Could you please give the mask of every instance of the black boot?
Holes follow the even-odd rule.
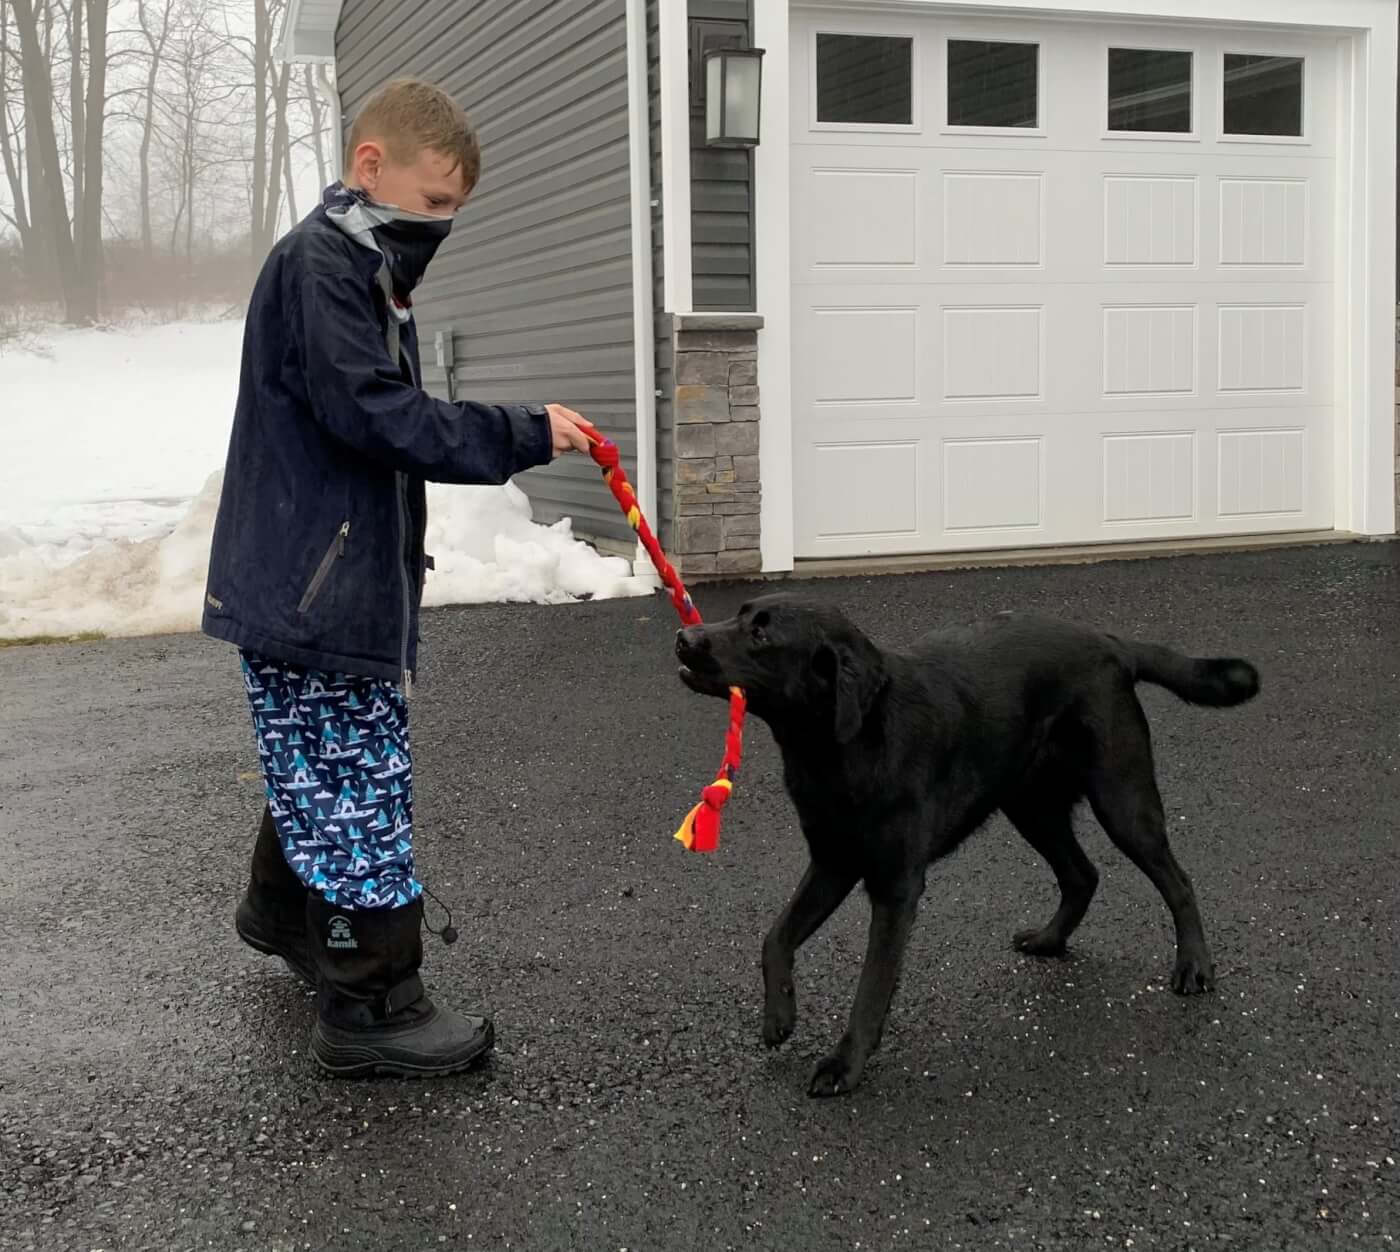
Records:
[[[384,1074],[419,1077],[448,1074],[467,1068],[494,1045],[494,1030],[489,1018],[476,1014],[460,1014],[436,1007],[427,996],[417,972],[422,961],[421,900],[402,908],[354,911],[335,908],[314,892],[308,894],[306,912],[311,949],[319,971],[318,1020],[313,1033],[312,1055],[328,1073],[345,1077]]]
[[[317,983],[316,967],[307,944],[305,903],[308,891],[286,862],[269,809],[265,806],[252,858],[249,886],[236,911],[235,926],[241,939],[259,952],[280,957],[292,973],[313,988]]]

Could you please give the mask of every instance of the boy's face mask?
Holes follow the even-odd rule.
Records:
[[[370,200],[365,206],[372,218],[371,233],[385,257],[396,297],[406,301],[409,294],[418,285],[441,243],[447,238],[453,223],[453,218],[414,213]]]

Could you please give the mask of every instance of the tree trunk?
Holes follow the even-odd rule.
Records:
[[[83,32],[84,0],[70,0],[67,24],[67,37],[70,61],[69,73],[70,111],[71,122],[70,131],[72,198],[72,215],[75,223],[81,218],[84,193],[84,173],[85,129],[83,83]]]
[[[147,23],[147,0],[138,0],[138,21],[148,46],[149,61],[147,68],[141,140],[139,154],[139,202],[142,248],[147,258],[154,252],[150,190],[150,155],[154,126],[156,101],[160,71],[168,38],[174,0],[165,0],[158,36],[153,35]]]
[[[266,216],[266,196],[268,181],[268,133],[267,120],[268,91],[267,74],[271,41],[271,22],[267,0],[254,0],[254,31],[253,54],[254,90],[254,145],[251,190],[252,194],[251,231],[251,267],[255,276],[266,254],[264,227]]]
[[[289,140],[287,110],[290,74],[290,65],[284,64],[275,70],[275,86],[273,92],[273,122],[269,160],[270,182],[264,199],[263,242],[262,254],[269,252],[277,237],[282,205],[282,183],[285,155]]]
[[[295,225],[300,217],[297,204],[293,171],[292,154],[292,143],[283,141],[283,180],[285,185],[287,202],[289,210],[289,225]]]
[[[70,321],[76,308],[77,271],[74,245],[64,187],[63,174],[54,126],[54,109],[47,61],[41,44],[32,0],[12,0],[20,40],[27,123],[31,125],[36,149],[37,183],[38,194],[34,197],[35,217],[44,216],[50,229],[59,282]]]
[[[32,284],[38,270],[35,237],[28,211],[28,200],[17,148],[17,137],[12,139],[9,105],[8,78],[13,57],[10,48],[8,17],[0,5],[0,152],[10,193],[13,220],[20,239],[23,271]]]
[[[326,158],[326,149],[324,133],[326,106],[314,81],[312,68],[309,64],[304,67],[305,82],[311,113],[312,131],[318,178],[318,192],[328,186],[331,180]]]
[[[53,240],[56,224],[46,216],[44,185],[37,126],[27,103],[24,110],[25,142],[25,182],[28,190],[32,237],[34,241],[34,269],[30,277],[37,290],[47,297],[54,295],[57,278],[57,249]]]
[[[105,126],[107,57],[108,0],[84,0],[87,10],[88,34],[88,74],[84,141],[81,150],[75,149],[75,172],[80,158],[84,168],[81,211],[75,211],[77,255],[77,309],[69,311],[69,321],[92,322],[98,317],[104,274],[102,229],[103,145]]]

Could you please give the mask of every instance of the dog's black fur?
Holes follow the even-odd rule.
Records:
[[[929,635],[909,652],[881,651],[838,610],[785,596],[768,596],[745,606],[729,622],[685,628],[676,640],[683,682],[703,695],[724,696],[732,684],[746,689],[750,710],[769,725],[782,752],[786,788],[796,807],[811,856],[809,869],[763,943],[764,1042],[775,1047],[790,1037],[796,1017],[792,966],[797,948],[826,921],[858,882],[865,884],[872,910],[868,949],[848,1027],[836,1050],[816,1067],[809,1094],[823,1096],[851,1091],[879,1041],[929,864],[949,853],[1000,809],[1049,863],[1059,883],[1060,905],[1047,925],[1015,934],[1015,947],[1037,956],[1061,955],[1094,894],[1099,876],[1072,833],[1072,809],[1085,797],[1113,842],[1153,881],[1171,910],[1178,939],[1172,988],[1182,994],[1211,990],[1215,974],[1192,887],[1168,846],[1147,721],[1134,691],[1138,682],[1156,683],[1195,705],[1229,706],[1251,699],[1259,689],[1258,671],[1243,659],[1196,660],[1159,646],[1132,642],[1051,620],[1011,614]]]

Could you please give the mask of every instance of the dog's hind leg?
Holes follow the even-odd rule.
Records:
[[[812,861],[793,896],[765,937],[762,953],[762,967],[765,990],[763,1040],[768,1047],[776,1047],[790,1037],[795,1024],[796,1007],[793,980],[793,967],[796,951],[830,916],[849,894],[858,880],[855,874],[827,868]]]
[[[1071,806],[1058,797],[1034,794],[1023,795],[1014,803],[1004,807],[1005,814],[1031,846],[1041,853],[1055,874],[1060,892],[1059,906],[1051,920],[1044,927],[1020,930],[1013,935],[1013,946],[1024,953],[1036,956],[1063,956],[1067,940],[1082,920],[1096,890],[1099,874],[1074,836]]]
[[[1096,758],[1089,772],[1089,799],[1095,813],[1111,840],[1147,875],[1161,894],[1173,916],[1177,941],[1177,957],[1170,984],[1179,995],[1213,990],[1215,974],[1212,957],[1204,933],[1193,885],[1171,851],[1154,771],[1149,727],[1143,710],[1132,691],[1123,691],[1113,702],[1096,731]]]

